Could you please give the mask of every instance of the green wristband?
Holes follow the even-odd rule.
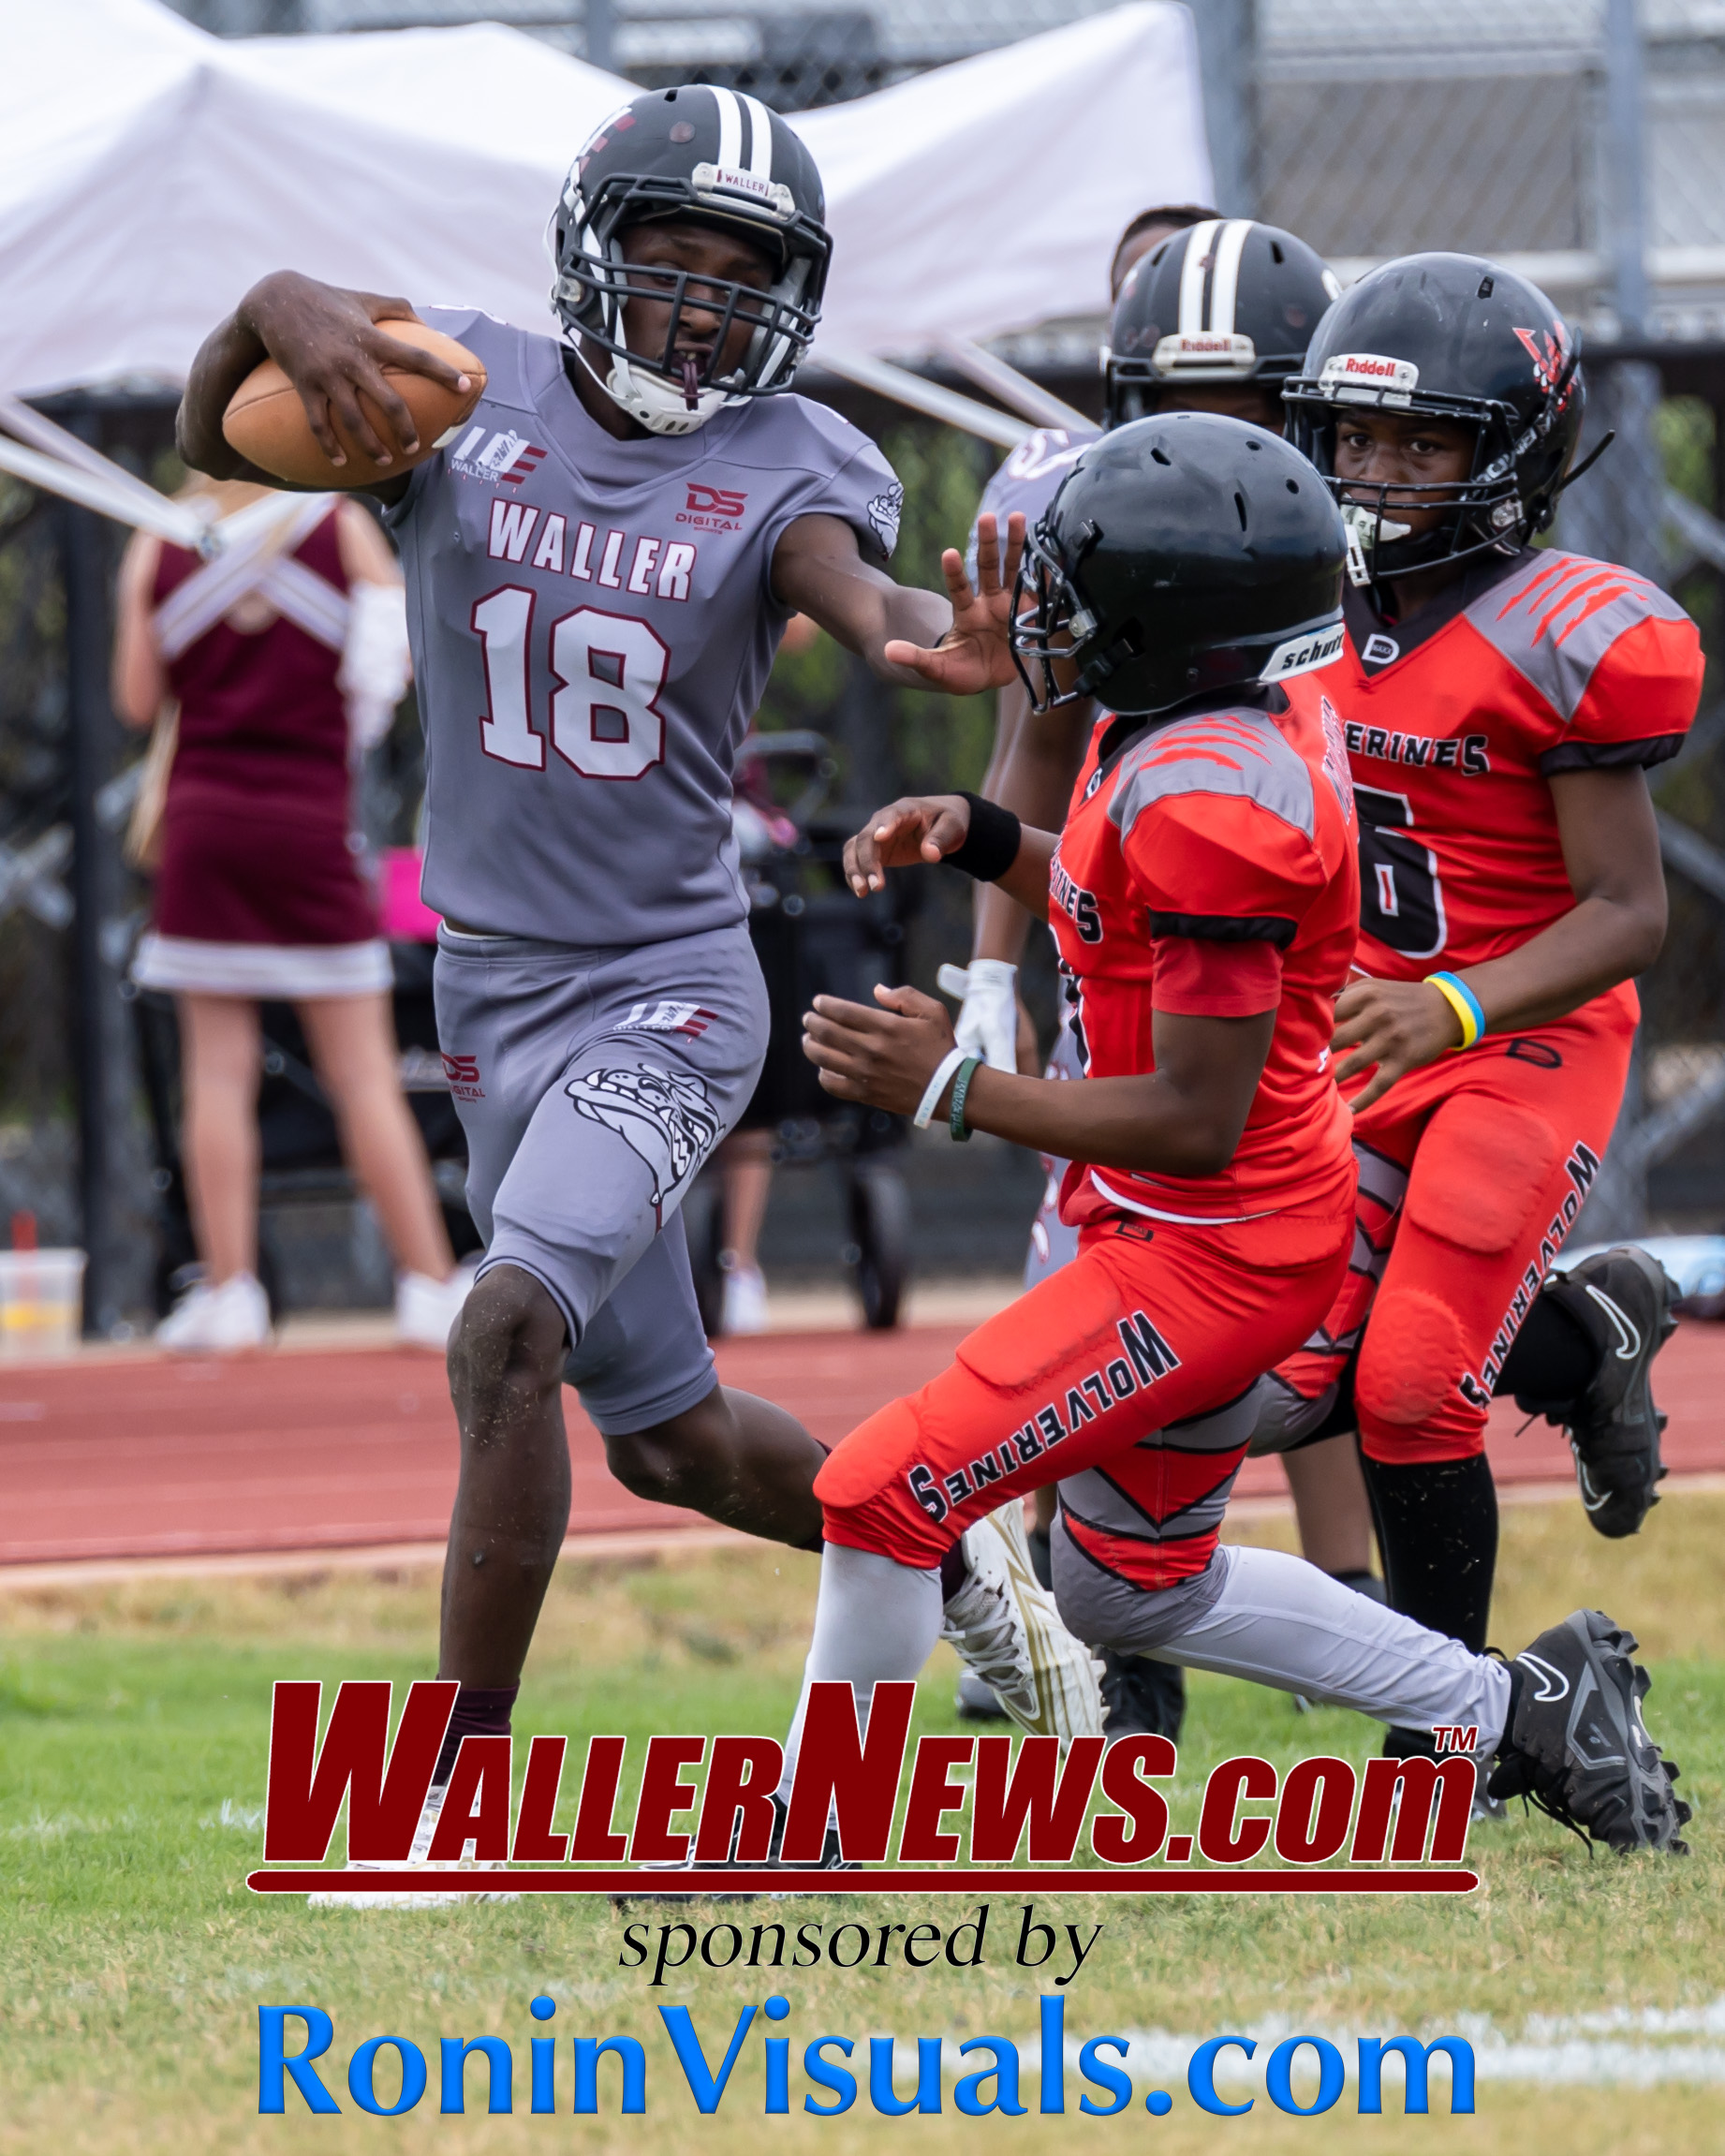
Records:
[[[969,1056],[961,1063],[953,1080],[949,1119],[950,1135],[957,1142],[967,1142],[972,1134],[965,1119],[965,1106],[972,1077],[980,1066],[980,1058]]]

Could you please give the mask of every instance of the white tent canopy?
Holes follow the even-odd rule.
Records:
[[[291,39],[216,40],[149,0],[0,0],[0,392],[31,394],[140,373],[182,378],[203,334],[258,274],[285,264],[356,288],[479,305],[531,329],[549,327],[541,233],[573,150],[635,87],[500,25]],[[836,250],[821,337],[836,351],[915,353],[943,335],[985,337],[1102,306],[1111,248],[1124,221],[1148,203],[1208,199],[1211,185],[1190,15],[1169,0],[1136,3],[796,121],[822,168]]]

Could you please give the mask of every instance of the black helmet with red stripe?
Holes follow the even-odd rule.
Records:
[[[1579,438],[1585,400],[1577,340],[1549,299],[1530,281],[1482,258],[1431,252],[1389,262],[1353,286],[1324,319],[1301,373],[1286,386],[1290,436],[1330,480],[1356,542],[1351,573],[1362,583],[1400,576],[1488,551],[1512,552],[1550,524]],[[1347,411],[1364,408],[1447,420],[1477,430],[1471,472],[1465,480],[1434,484],[1369,483],[1334,479],[1337,422]],[[1431,529],[1411,537],[1395,510],[1438,505],[1449,511]]]
[[[725,87],[695,85],[641,96],[611,117],[589,140],[570,170],[546,236],[556,272],[551,300],[570,346],[602,348],[614,359],[604,387],[643,426],[661,435],[692,433],[729,402],[787,389],[818,321],[832,249],[818,170],[800,136],[759,99]],[[621,236],[632,226],[673,217],[739,233],[762,249],[773,267],[765,288],[627,263]],[[678,358],[680,318],[692,285],[703,311],[722,311],[706,365],[691,373],[686,356]],[[668,308],[663,346],[653,351],[632,351],[624,333],[623,308],[638,297]],[[717,373],[730,333],[739,321],[752,330],[744,362],[732,371]]]
[[[1307,244],[1277,228],[1250,220],[1212,218],[1172,234],[1133,266],[1116,303],[1103,354],[1106,425],[1117,426],[1157,410],[1168,391],[1188,384],[1229,387],[1262,386],[1274,395],[1289,377],[1299,373],[1313,333],[1342,288],[1337,279]]]

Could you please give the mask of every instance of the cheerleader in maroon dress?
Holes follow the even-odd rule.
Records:
[[[114,708],[128,724],[149,726],[167,699],[179,702],[178,737],[164,805],[153,926],[140,944],[133,978],[175,995],[181,1035],[184,1110],[183,1154],[194,1228],[206,1276],[157,1331],[169,1348],[221,1351],[261,1344],[270,1335],[268,1304],[256,1276],[259,1149],[256,1107],[261,1063],[260,1000],[289,1001],[298,1012],[350,1167],[375,1206],[398,1264],[397,1321],[403,1337],[442,1348],[466,1286],[454,1265],[420,1139],[397,1081],[390,956],[349,842],[349,727],[337,647],[287,616],[263,589],[247,591],[172,657],[173,596],[201,567],[195,554],[140,533],[129,545],[120,577],[114,673]],[[338,631],[346,596],[356,586],[400,582],[387,541],[358,502],[342,501],[282,558]],[[228,483],[201,489],[222,516],[265,495],[264,489]]]

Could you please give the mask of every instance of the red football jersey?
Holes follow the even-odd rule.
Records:
[[[1302,678],[1274,696],[1275,710],[1243,705],[1178,717],[1097,759],[1126,721],[1096,730],[1052,866],[1050,916],[1065,969],[1078,984],[1077,1029],[1087,1077],[1109,1078],[1154,1071],[1153,1012],[1227,1011],[1227,999],[1203,995],[1232,959],[1236,975],[1261,994],[1235,1012],[1278,1010],[1273,1042],[1239,1147],[1228,1170],[1212,1178],[1182,1178],[1072,1164],[1065,1183],[1061,1216],[1070,1223],[1132,1214],[1176,1218],[1239,1219],[1276,1211],[1333,1189],[1350,1162],[1350,1122],[1329,1071],[1334,999],[1345,983],[1356,938],[1359,903],[1356,833],[1340,721],[1316,685]]]
[[[1363,913],[1357,968],[1373,977],[1408,980],[1480,963],[1514,950],[1574,906],[1547,777],[1566,770],[1654,764],[1675,753],[1697,708],[1703,666],[1697,626],[1670,597],[1629,570],[1555,550],[1527,550],[1510,563],[1493,562],[1405,625],[1380,622],[1361,592],[1347,593],[1348,646],[1323,685],[1343,716],[1360,820]],[[1609,993],[1635,1003],[1628,982]]]

